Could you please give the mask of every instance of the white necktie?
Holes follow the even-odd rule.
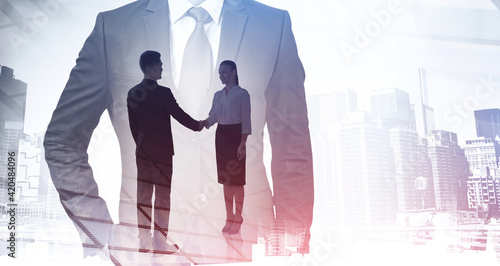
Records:
[[[181,107],[185,108],[190,115],[194,116],[198,116],[201,105],[206,99],[211,77],[212,67],[211,68],[212,60],[211,48],[203,25],[211,20],[211,18],[207,11],[201,7],[192,7],[187,13],[196,20],[196,25],[186,44],[182,62],[180,82],[179,86],[180,94]]]

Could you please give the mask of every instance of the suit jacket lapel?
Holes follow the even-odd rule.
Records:
[[[216,62],[217,66],[224,60],[235,60],[238,54],[242,37],[245,30],[248,14],[239,0],[226,0],[223,7],[222,14],[221,34],[219,46],[218,55]],[[218,76],[218,67],[216,67],[212,77],[212,87],[213,93],[222,87]]]
[[[170,40],[170,14],[167,0],[151,0],[147,7],[148,13],[144,16],[144,20],[148,36],[151,49],[159,51],[162,55],[163,66],[165,75],[163,81],[167,87],[177,90],[174,83],[171,75]],[[244,7],[240,0],[225,0],[222,12],[223,17],[221,28],[221,34],[217,61],[217,65],[224,60],[235,60],[238,54],[241,41],[245,28],[248,16]],[[211,87],[213,93],[221,87],[220,81],[218,77],[218,67],[216,67],[212,76]]]
[[[146,9],[148,11],[144,18],[147,33],[151,50],[155,50],[161,53],[164,71],[165,75],[163,75],[162,83],[166,83],[165,86],[175,89],[175,86],[171,75],[170,40],[170,14],[167,0],[151,0]]]

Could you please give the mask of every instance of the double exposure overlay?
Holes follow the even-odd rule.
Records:
[[[496,265],[500,260],[500,48],[500,2],[496,0],[459,1],[363,0],[354,1],[154,0],[123,1],[2,0],[0,6],[0,261],[106,263],[110,265],[149,264],[181,265],[245,263],[251,265],[363,265],[375,262],[389,265],[450,263]]]

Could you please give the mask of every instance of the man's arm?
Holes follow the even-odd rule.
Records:
[[[194,131],[200,131],[203,127],[203,122],[194,120],[193,118],[183,111],[183,109],[179,106],[170,90],[168,90],[167,102],[165,105],[168,111],[172,116],[175,119],[184,126]]]
[[[139,123],[136,115],[133,109],[130,104],[131,99],[130,98],[130,94],[129,97],[127,99],[127,107],[129,122],[129,126],[134,140],[137,145],[138,134],[139,130]]]
[[[46,132],[44,141],[45,157],[48,164],[53,182],[59,194],[62,205],[77,227],[83,242],[98,247],[106,243],[109,226],[112,222],[105,202],[99,197],[98,188],[93,176],[92,170],[88,162],[87,150],[92,133],[96,127],[103,112],[110,104],[112,100],[107,84],[107,78],[103,34],[103,18],[101,14],[97,18],[95,28],[84,44],[55,110]]]
[[[279,51],[274,71],[266,91],[266,120],[272,147],[272,157],[271,170],[273,181],[274,197],[277,219],[284,219],[288,222],[296,222],[300,225],[305,227],[308,233],[312,220],[314,196],[312,153],[308,124],[306,100],[304,87],[305,73],[297,52],[297,48],[291,28],[291,22],[288,12],[283,13],[283,26]],[[308,243],[307,235],[305,242]]]

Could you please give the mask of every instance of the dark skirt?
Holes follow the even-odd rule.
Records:
[[[215,143],[216,149],[216,156],[218,176],[218,181],[220,184],[236,186],[242,186],[246,184],[245,175],[245,165],[246,157],[240,161],[237,157],[237,152],[241,139],[241,132],[242,128],[241,124],[225,125],[219,125],[217,126]]]

